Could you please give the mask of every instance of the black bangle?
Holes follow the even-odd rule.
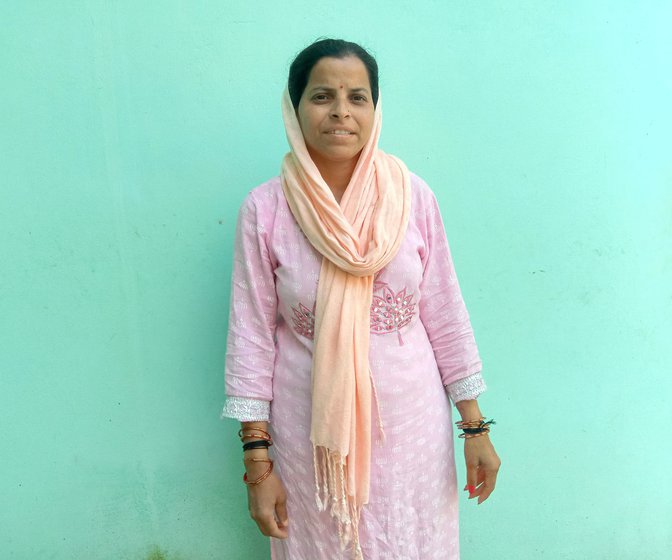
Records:
[[[462,431],[467,434],[475,434],[480,433],[485,431],[489,431],[489,428],[463,428]]]
[[[493,418],[492,420],[486,422],[480,421],[479,427],[473,428],[459,428],[466,434],[478,434],[484,432],[490,432],[490,424],[494,424],[496,423]]]
[[[248,442],[243,445],[243,451],[260,448],[267,448],[271,446],[271,442],[264,440],[258,440],[256,441]]]

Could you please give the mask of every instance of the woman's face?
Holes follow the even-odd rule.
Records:
[[[297,112],[299,122],[309,153],[316,164],[350,162],[358,157],[360,152],[370,137],[374,121],[374,108],[367,68],[358,57],[350,56],[342,59],[328,57],[322,58],[315,65],[311,71],[308,82],[300,100]]]

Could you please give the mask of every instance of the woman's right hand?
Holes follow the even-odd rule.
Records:
[[[272,472],[267,478],[257,485],[247,485],[248,495],[248,507],[251,517],[257,524],[263,535],[283,539],[288,538],[288,518],[286,506],[286,493],[282,482],[276,473]],[[247,471],[249,480],[255,480],[265,472],[268,467],[268,463],[254,463],[246,462]]]

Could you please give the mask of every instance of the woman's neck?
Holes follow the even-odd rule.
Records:
[[[357,163],[358,157],[354,158],[350,161],[340,162],[326,161],[320,158],[318,154],[310,154],[317,167],[322,177],[330,188],[337,202],[339,203],[349,183]]]

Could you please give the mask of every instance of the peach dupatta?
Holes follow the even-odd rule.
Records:
[[[361,557],[358,532],[358,524],[361,507],[368,502],[370,475],[372,397],[376,396],[369,367],[370,306],[372,299],[374,274],[388,264],[395,256],[405,235],[410,214],[411,192],[409,171],[402,161],[378,149],[382,118],[380,97],[376,106],[372,134],[362,151],[349,183],[339,205],[309,154],[289,94],[285,87],[282,102],[283,119],[290,148],[282,163],[281,180],[284,193],[294,217],[309,241],[323,256],[317,292],[312,370],[312,403],[311,440],[314,449],[317,508],[328,511],[337,520],[342,545],[353,542],[357,559]]]

